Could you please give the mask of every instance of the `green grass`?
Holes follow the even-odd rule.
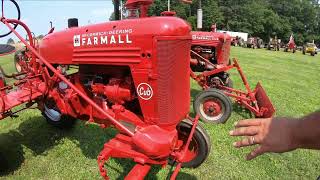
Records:
[[[0,122],[0,150],[2,161],[0,158],[0,167],[7,166],[7,170],[0,179],[100,179],[96,158],[104,143],[115,135],[115,130],[103,130],[93,125],[85,126],[84,122],[77,122],[77,126],[71,131],[62,131],[49,126],[38,111],[30,110],[21,113],[19,117],[12,119],[8,118]],[[251,149],[233,149],[232,144],[236,139],[227,134],[233,127],[233,123],[241,119],[251,117],[246,112],[237,107],[228,122],[223,125],[205,125],[212,141],[212,151],[207,161],[200,167],[196,169],[183,169],[177,179],[316,179],[320,174],[320,151],[302,150],[281,154],[269,154],[248,162],[243,158]],[[296,54],[261,50],[255,50],[239,48],[232,48],[232,57],[237,57],[247,76],[252,87],[260,80],[277,109],[277,115],[298,117],[320,109],[319,77],[320,69],[320,57],[303,56],[300,52]],[[122,179],[133,165],[129,160],[112,159],[107,166],[111,179]],[[169,167],[162,169],[155,167],[149,175],[147,179],[165,179],[169,171]],[[10,57],[0,60],[0,64],[10,71],[14,70]],[[232,71],[232,78],[236,87],[243,87],[236,71]],[[192,94],[195,95],[199,89],[193,81],[192,86]]]

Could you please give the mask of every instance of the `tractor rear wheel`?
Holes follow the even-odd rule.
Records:
[[[311,52],[311,56],[315,56],[315,52]]]
[[[204,122],[209,123],[224,123],[228,120],[231,115],[232,111],[232,103],[229,97],[225,95],[222,91],[215,89],[210,89],[202,92],[197,95],[195,99],[193,104],[194,110],[196,113],[200,115],[200,117]]]
[[[189,168],[195,168],[201,165],[207,158],[210,153],[211,147],[210,137],[205,130],[199,123],[196,128],[193,136],[185,156],[183,160],[182,167]],[[178,139],[184,142],[182,143],[185,144],[188,138],[193,125],[193,124],[194,123],[187,119],[180,122],[177,127],[178,135]],[[170,161],[170,164],[173,165],[173,161]],[[181,149],[184,149],[184,146],[182,145]]]
[[[56,106],[54,101],[48,100],[44,105],[44,110],[42,113],[42,114],[46,119],[47,123],[55,127],[62,129],[71,129],[74,125],[76,121],[76,118],[67,115],[61,114],[61,113],[57,106]]]

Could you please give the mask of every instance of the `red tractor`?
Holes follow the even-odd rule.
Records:
[[[292,51],[292,53],[295,53],[297,48],[297,47],[294,40],[293,33],[290,37],[290,39],[288,43],[288,44],[285,45],[284,52],[287,52]]]
[[[266,94],[260,83],[259,82],[254,90],[251,89],[245,76],[236,59],[232,63],[229,58],[230,54],[231,41],[231,37],[225,33],[220,33],[216,32],[216,25],[212,25],[212,32],[205,32],[197,31],[191,32],[192,36],[192,41],[190,63],[191,70],[190,75],[204,90],[195,98],[193,106],[195,111],[203,121],[213,123],[223,123],[227,121],[231,114],[232,110],[232,104],[229,97],[234,98],[237,103],[248,109],[257,117],[272,117],[275,111],[275,110],[270,100]],[[232,82],[227,71],[234,68],[237,69],[242,79],[246,89],[246,91],[237,90],[232,88],[233,87]],[[149,5],[147,0],[139,0],[142,5],[140,6],[133,6],[128,9],[136,10],[140,8],[140,12],[146,12]],[[175,16],[177,13],[170,11],[161,13],[162,16]],[[143,13],[142,17],[146,17],[146,13]]]
[[[255,116],[264,118],[273,116],[275,110],[270,100],[266,94],[260,83],[258,83],[255,89],[251,90],[247,80],[237,60],[230,61],[229,57],[230,55],[231,37],[224,33],[220,33],[214,31],[210,32],[192,32],[191,61],[190,60],[191,73],[191,77],[202,87],[203,91],[195,98],[193,106],[196,113],[199,114],[201,119],[206,122],[213,123],[223,123],[227,121],[231,114],[232,110],[232,104],[229,97],[234,98],[237,103],[251,111]],[[228,71],[235,68],[237,69],[245,87],[246,91],[242,91],[237,89],[233,89],[233,84],[230,78]]]
[[[21,72],[10,75],[1,70],[6,77],[16,79],[12,85],[5,85],[3,78],[0,84],[1,95],[0,114],[1,119],[11,116],[22,110],[14,111],[14,107],[25,105],[24,109],[38,108],[50,124],[59,127],[71,127],[77,119],[97,124],[102,128],[113,127],[120,131],[117,136],[105,144],[98,158],[99,169],[102,176],[108,179],[104,164],[110,158],[128,158],[133,160],[136,164],[128,174],[127,179],[143,179],[153,165],[164,166],[169,163],[177,165],[172,175],[172,180],[176,177],[181,167],[198,167],[205,161],[210,151],[210,139],[204,129],[198,124],[199,116],[193,118],[189,117],[190,99],[190,53],[191,43],[190,26],[183,20],[176,17],[155,17],[109,22],[79,27],[76,19],[69,20],[69,28],[55,33],[52,28],[40,44],[35,46],[29,27],[18,19],[6,19],[2,13],[1,22],[9,28],[9,33],[0,36],[1,38],[13,32],[27,48],[20,54],[24,61]],[[151,2],[133,0],[126,3],[129,10],[137,7],[148,6]],[[20,25],[28,35],[29,43],[14,29]],[[68,75],[62,68],[70,65],[78,67],[78,71]],[[15,4],[19,12],[19,5],[13,0],[9,0]]]

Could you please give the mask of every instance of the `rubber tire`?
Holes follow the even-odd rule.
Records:
[[[194,159],[188,162],[182,163],[182,167],[187,168],[196,168],[200,166],[206,160],[210,153],[211,148],[211,144],[210,137],[204,128],[199,124],[198,124],[195,131],[193,138],[197,141],[199,145],[199,149],[198,154]],[[177,131],[180,132],[178,131],[182,128],[188,132],[188,134],[189,134],[193,125],[193,124],[190,120],[186,119],[182,121],[177,125]],[[173,161],[168,162],[172,165],[173,165]]]
[[[227,96],[221,91],[217,89],[211,89],[213,88],[206,90],[199,93],[195,98],[194,103],[193,101],[193,106],[195,113],[200,115],[200,119],[206,123],[211,123],[218,124],[225,123],[230,117],[232,113],[232,104],[231,99]],[[217,120],[213,121],[208,120],[201,114],[199,109],[202,101],[202,99],[206,98],[208,97],[213,97],[219,99],[221,103],[222,102],[225,107],[225,112],[222,116],[222,117]]]
[[[315,56],[315,52],[311,52],[311,56]]]
[[[57,128],[62,129],[71,129],[75,124],[77,119],[73,117],[66,115],[61,115],[61,117],[59,121],[55,121],[50,118],[45,112],[42,112],[42,114],[45,118],[48,124],[49,124]],[[54,109],[58,111],[60,111],[56,108],[52,108]]]

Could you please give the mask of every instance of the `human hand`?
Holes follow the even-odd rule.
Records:
[[[297,121],[292,119],[284,118],[270,118],[266,119],[252,119],[244,120],[240,121],[235,124],[235,130],[229,132],[231,136],[245,136],[247,137],[233,144],[236,148],[247,147],[245,146],[259,145],[247,155],[246,159],[251,160],[258,156],[268,152],[273,152],[280,153],[290,151],[298,148],[297,142],[294,142],[294,132],[297,127]]]

